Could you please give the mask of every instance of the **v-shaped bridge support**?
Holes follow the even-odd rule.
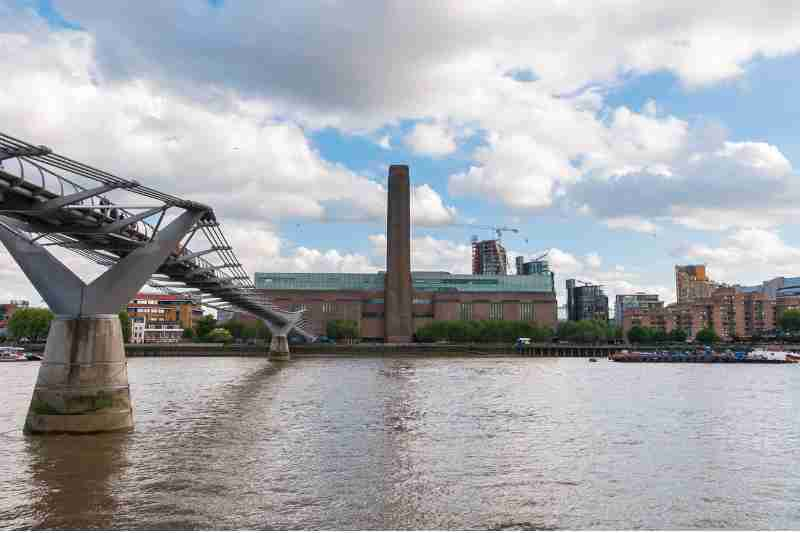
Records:
[[[203,214],[202,212],[186,211],[157,233],[153,240],[130,253],[89,284],[84,282],[44,247],[0,225],[0,239],[53,312],[58,315],[74,317],[117,313],[139,290],[177,247],[180,241]]]
[[[0,224],[0,238],[28,278],[57,316],[52,323],[25,425],[25,432],[36,433],[62,432],[83,433],[129,429],[134,425],[121,324],[116,314],[136,293],[179,245],[180,241],[205,213],[187,210],[155,235],[153,239],[127,255],[94,281],[86,284],[41,245]]]

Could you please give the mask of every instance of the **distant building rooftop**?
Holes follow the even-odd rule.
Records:
[[[452,274],[445,272],[420,271],[411,273],[414,290],[425,292],[553,292],[550,273],[519,276]],[[255,284],[257,289],[288,290],[345,290],[384,291],[384,272],[370,274],[340,273],[255,273]]]

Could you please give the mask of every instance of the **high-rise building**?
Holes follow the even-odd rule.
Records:
[[[474,237],[472,243],[472,274],[477,275],[507,275],[508,271],[508,264],[506,251],[502,244],[497,240],[489,240],[479,241]]]
[[[599,320],[608,321],[609,315],[608,298],[603,291],[601,286],[588,284],[574,279],[566,280],[567,296],[567,318],[572,321],[598,319]],[[578,283],[582,283],[579,287]]]
[[[663,307],[663,302],[659,302],[659,296],[655,294],[636,293],[627,295],[616,295],[615,302],[615,310],[614,319],[618,326],[622,326],[624,315],[626,311],[634,309],[648,309],[651,307]]]
[[[518,256],[515,258],[516,270],[516,275],[549,275],[553,292],[555,291],[554,284],[554,273],[550,271],[548,262],[542,259],[538,259],[526,262],[523,256]]]
[[[692,302],[698,299],[708,298],[720,285],[714,282],[707,277],[705,265],[675,265],[675,271],[677,302],[682,303]]]

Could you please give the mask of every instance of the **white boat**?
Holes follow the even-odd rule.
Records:
[[[746,359],[783,361],[792,360],[796,355],[790,352],[765,349],[755,349],[747,354]]]
[[[0,362],[14,362],[27,361],[26,353],[23,348],[19,347],[0,347]]]

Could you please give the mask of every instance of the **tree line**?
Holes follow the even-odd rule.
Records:
[[[533,323],[521,321],[482,320],[472,321],[454,320],[433,322],[419,328],[414,336],[418,342],[434,342],[438,341],[459,342],[513,342],[520,337],[530,338],[534,341],[544,341],[551,340],[554,332],[550,328]]]

